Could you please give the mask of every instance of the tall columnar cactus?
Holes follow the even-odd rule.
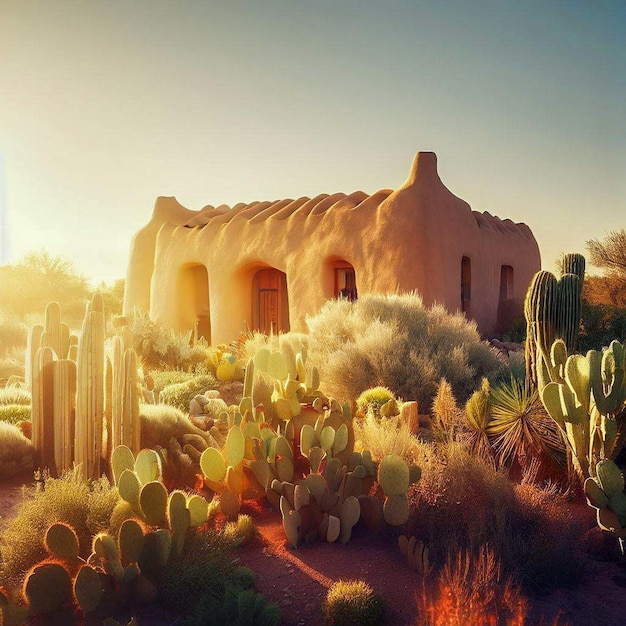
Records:
[[[36,456],[36,465],[43,467],[52,467],[54,460],[54,441],[55,437],[54,428],[54,368],[55,354],[51,347],[42,347],[36,352],[31,373],[32,381],[32,441]]]
[[[563,256],[561,266],[562,274],[559,280],[551,272],[541,271],[536,274],[531,282],[525,300],[524,311],[527,324],[526,357],[526,378],[535,386],[540,386],[539,371],[544,365],[548,367],[551,347],[557,338],[563,339],[569,352],[573,352],[577,344],[581,312],[581,298],[585,267],[585,258],[578,254],[568,254]]]
[[[27,343],[25,363],[25,383],[32,395],[32,373],[35,366],[37,352],[41,346],[41,338],[44,331],[44,327],[38,323],[29,328]]]
[[[123,355],[118,355],[120,362],[114,364],[112,397],[115,404],[112,408],[112,446],[125,445],[136,454],[141,448],[141,438],[139,407],[139,397],[137,356],[134,349],[130,348],[124,351]]]
[[[100,461],[102,453],[104,406],[104,366],[105,362],[104,343],[105,336],[104,315],[102,308],[102,298],[96,294],[88,306],[84,320],[78,348],[76,418],[74,454],[76,463],[82,464],[84,476],[88,478],[97,478],[100,474]]]
[[[53,362],[53,376],[54,392],[53,409],[54,441],[54,458],[56,471],[59,475],[72,467],[74,459],[74,441],[76,390],[77,371],[75,362],[68,359],[60,359]]]

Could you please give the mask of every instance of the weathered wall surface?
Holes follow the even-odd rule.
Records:
[[[540,269],[540,256],[537,244],[528,226],[473,211],[468,204],[452,194],[438,178],[435,153],[417,153],[407,181],[397,191],[382,190],[370,196],[362,192],[329,195],[227,207],[206,207],[200,211],[185,210],[174,198],[157,198],[151,221],[133,237],[127,276],[124,310],[129,313],[136,304],[149,311],[154,319],[176,329],[187,329],[201,304],[184,292],[189,282],[184,269],[200,264],[207,269],[211,337],[214,344],[232,340],[251,320],[254,274],[263,267],[273,267],[287,274],[291,330],[306,331],[305,316],[317,311],[333,294],[333,261],[345,260],[355,268],[358,293],[418,290],[427,305],[437,301],[453,312],[461,307],[461,259],[467,256],[471,262],[471,315],[486,334],[496,327],[500,294],[501,266],[513,267],[513,290],[507,308],[521,315],[524,294],[533,274]]]

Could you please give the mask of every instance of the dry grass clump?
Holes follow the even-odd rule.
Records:
[[[525,624],[529,607],[519,588],[510,576],[505,575],[498,559],[489,546],[484,545],[474,554],[467,551],[460,551],[454,556],[450,554],[443,569],[437,578],[434,590],[423,589],[422,595],[418,595],[418,626],[481,626],[505,624],[509,626],[521,626]]]
[[[111,513],[119,497],[116,488],[112,488],[106,478],[89,482],[83,479],[78,469],[67,473],[60,479],[47,478],[42,489],[35,492],[32,499],[25,501],[2,534],[0,545],[1,567],[1,578],[14,582],[20,581],[26,571],[46,556],[43,541],[46,529],[54,522],[65,522],[74,528],[79,538],[82,555],[86,557],[89,552],[93,535],[108,528]]]
[[[344,581],[340,580],[334,583],[328,591],[323,606],[324,618],[327,624],[334,626],[377,626],[382,623],[384,614],[384,606],[382,600],[366,582],[361,580]]]
[[[4,421],[0,421],[0,479],[7,478],[23,471],[32,470],[32,466],[34,450],[30,440],[25,437],[18,427],[10,423]]]
[[[411,432],[408,424],[398,416],[382,420],[369,416],[361,420],[353,420],[356,450],[370,450],[373,460],[380,461],[387,455],[392,454],[399,456],[409,464],[415,463],[421,467],[432,454],[432,447],[418,440]]]
[[[28,390],[17,386],[8,386],[0,389],[0,406],[7,405],[30,405],[31,401],[31,396]]]
[[[422,467],[422,479],[409,491],[410,509],[409,532],[427,543],[435,564],[445,563],[449,551],[454,554],[464,551],[475,555],[482,546],[489,545],[507,573],[528,592],[560,584],[572,584],[581,573],[579,543],[581,531],[563,512],[563,507],[554,488],[543,489],[529,484],[516,487],[502,472],[497,472],[486,462],[470,453],[462,442],[448,442],[437,446],[437,453],[432,455]]]
[[[13,404],[4,405],[0,404],[0,422],[3,422],[15,425],[23,421],[31,420],[31,409],[29,405]]]
[[[485,343],[481,341],[474,322],[470,322],[461,314],[450,314],[441,306],[426,308],[418,294],[397,295],[367,295],[354,302],[343,300],[329,300],[317,315],[307,318],[309,329],[309,360],[319,367],[324,391],[342,401],[351,401],[366,389],[380,385],[388,387],[396,396],[409,400],[417,400],[420,406],[430,406],[441,378],[446,378],[458,399],[465,401],[484,375],[497,368],[500,363],[498,355]]]

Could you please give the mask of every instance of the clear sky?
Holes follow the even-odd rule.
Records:
[[[547,269],[561,251],[584,251],[584,240],[626,226],[626,0],[369,1],[365,0],[169,0],[0,0],[0,195],[1,261],[13,262],[29,250],[43,247],[73,260],[78,270],[97,280],[124,277],[132,233],[148,221],[156,195],[174,195],[188,208],[361,189],[370,193],[402,184],[417,150],[433,150],[438,154],[440,176],[449,189],[477,209],[527,223],[535,233]]]

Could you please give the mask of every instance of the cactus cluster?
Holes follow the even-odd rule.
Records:
[[[268,492],[268,497],[275,505],[276,499],[283,519],[283,526],[287,539],[294,548],[303,542],[311,543],[317,540],[332,542],[339,540],[343,543],[349,541],[353,527],[359,521],[361,510],[359,497],[348,493],[346,468],[335,458],[326,464],[323,473],[311,473],[306,478],[295,483],[274,480]]]
[[[47,306],[45,326],[34,325],[29,331],[26,371],[32,398],[32,439],[38,466],[48,468],[59,475],[76,464],[81,465],[84,477],[96,479],[101,475],[101,459],[107,456],[112,446],[122,442],[139,451],[139,398],[137,384],[137,363],[128,326],[120,326],[113,341],[113,353],[107,366],[105,355],[105,322],[102,296],[96,293],[88,304],[79,337],[70,334],[68,326],[60,321],[61,315],[59,303],[53,302]],[[108,449],[102,448],[106,442]],[[126,341],[129,347],[124,349]]]
[[[304,344],[300,345],[300,352],[295,353],[290,344],[283,341],[280,351],[273,352],[266,348],[261,348],[247,364],[244,382],[244,398],[250,398],[251,406],[265,405],[266,411],[271,411],[279,420],[288,421],[300,414],[302,404],[311,403],[316,398],[322,395],[319,391],[320,377],[316,367],[309,368],[305,365],[306,351]]]
[[[604,530],[610,532],[618,537],[623,554],[626,546],[626,498],[624,477],[615,463],[611,460],[606,459],[599,462],[596,466],[596,478],[591,477],[586,480],[584,486],[585,493],[588,504],[597,510],[597,524]]]
[[[148,449],[141,450],[136,458],[127,446],[118,446],[112,451],[111,464],[115,483],[118,488],[122,501],[132,508],[133,512],[147,524],[154,527],[166,524],[171,536],[172,551],[176,556],[182,552],[188,529],[198,527],[208,520],[208,504],[205,499],[198,495],[188,495],[178,489],[169,494],[161,481],[161,458],[155,451]]]
[[[525,299],[524,310],[527,326],[527,337],[525,349],[527,378],[535,387],[539,384],[538,371],[542,366],[542,361],[546,363],[549,361],[550,350],[555,340],[560,338],[565,342],[568,352],[573,352],[577,344],[581,312],[581,298],[585,269],[585,258],[579,254],[565,254],[561,260],[561,275],[558,279],[549,271],[539,271],[534,277],[530,285]]]
[[[626,401],[626,352],[624,346],[615,340],[602,353],[594,350],[588,352],[586,356],[578,354],[568,355],[564,341],[558,339],[552,346],[547,366],[550,370],[539,377],[548,380],[541,391],[541,399],[547,411],[566,435],[573,453],[576,467],[583,480],[588,476],[595,460],[609,458],[619,451],[621,443],[618,436],[624,422],[623,408]]]

